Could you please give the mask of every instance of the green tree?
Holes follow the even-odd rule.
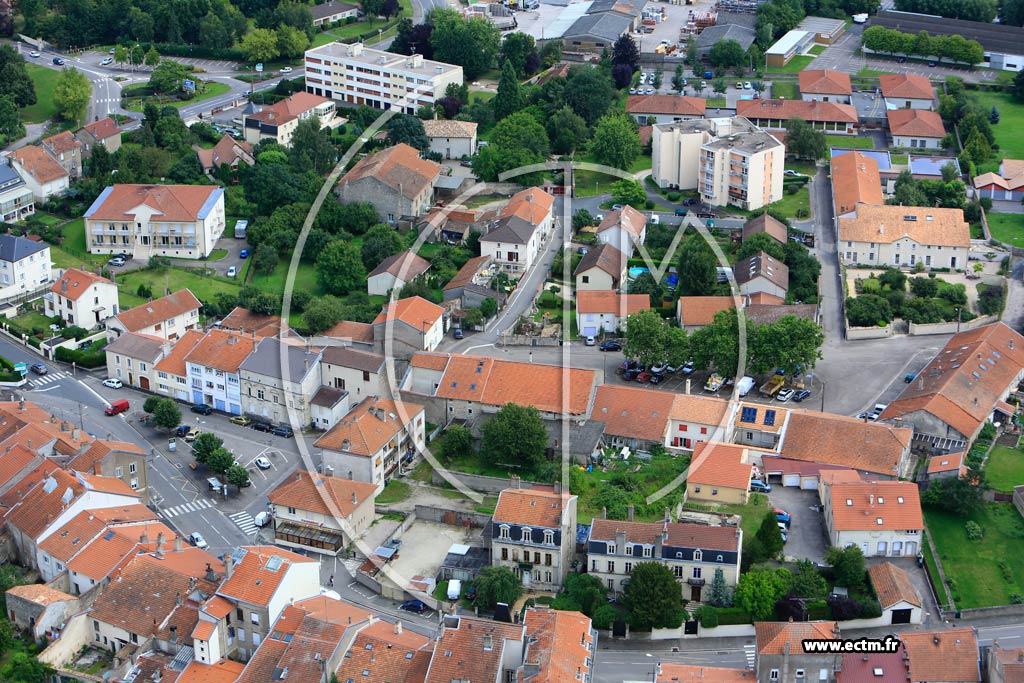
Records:
[[[0,670],[0,680],[19,683],[45,683],[51,680],[56,672],[48,665],[44,663],[28,652],[14,651],[8,661]]]
[[[784,544],[780,530],[778,526],[778,521],[774,512],[768,512],[764,517],[756,533],[756,537],[764,549],[768,556],[774,558],[783,550]]]
[[[498,308],[497,300],[492,297],[485,297],[480,305],[480,309],[481,313],[486,320],[494,317],[497,314]]]
[[[19,110],[12,96],[8,95],[0,95],[0,142],[5,146],[9,143],[19,139],[26,134],[26,130],[21,120]]]
[[[387,123],[388,139],[391,144],[405,143],[421,151],[425,150],[429,147],[430,142],[426,135],[422,120],[416,117],[405,114],[397,114]]]
[[[487,609],[493,609],[499,602],[511,606],[521,597],[523,589],[521,580],[507,567],[486,566],[482,568],[478,576],[474,581],[477,594],[476,603]]]
[[[813,368],[821,355],[820,349],[824,340],[824,335],[819,325],[812,320],[791,315],[786,315],[773,323],[756,326],[747,330],[748,348],[749,355],[748,364],[753,372],[767,372],[777,369],[782,369],[789,375],[806,372]]]
[[[493,131],[492,138],[493,145],[506,152],[523,149],[533,152],[542,157],[547,157],[550,147],[546,131],[533,115],[526,112],[517,112],[506,117],[497,123]]]
[[[344,309],[341,301],[336,297],[328,295],[314,298],[306,304],[303,313],[303,320],[309,333],[316,334],[330,328],[345,318]]]
[[[155,427],[167,430],[171,430],[177,427],[181,422],[182,415],[178,406],[174,400],[168,398],[161,400],[155,408],[152,417],[152,422]]]
[[[501,43],[499,55],[499,62],[503,68],[505,63],[510,63],[518,79],[523,79],[535,72],[540,63],[540,59],[533,37],[526,33],[514,32],[505,35]]]
[[[859,546],[851,545],[844,548],[831,547],[826,551],[825,562],[832,566],[832,573],[837,585],[856,591],[863,587],[865,582],[865,564],[863,552]]]
[[[700,235],[692,236],[684,243],[680,253],[678,272],[679,276],[679,292],[681,296],[704,296],[713,294],[717,286],[717,259],[710,247]]]
[[[716,567],[711,585],[710,596],[707,603],[714,607],[730,607],[733,603],[732,592],[725,581],[723,569]]]
[[[321,129],[318,117],[311,117],[300,121],[293,132],[290,147],[288,153],[294,168],[311,168],[319,175],[324,175],[332,168],[337,158],[337,152],[328,138],[329,133]]]
[[[597,610],[606,605],[607,588],[602,581],[593,575],[572,572],[566,576],[563,586],[563,595],[571,599],[577,606],[577,610],[588,616],[593,617]]]
[[[584,65],[575,65],[569,69],[564,85],[564,103],[569,106],[590,125],[594,125],[609,109],[615,99],[615,89],[608,75],[598,68]]]
[[[499,81],[496,95],[493,101],[495,119],[499,121],[509,115],[521,110],[524,104],[524,98],[515,68],[511,60],[505,60]]]
[[[239,489],[243,488],[249,483],[250,479],[248,470],[243,466],[235,462],[228,467],[225,473],[225,478],[229,484]]]
[[[724,77],[717,77],[712,82],[712,87],[714,92],[721,95],[725,94],[728,88],[727,84]]]
[[[203,432],[192,443],[193,456],[196,461],[202,464],[206,463],[212,453],[223,447],[223,440],[215,434],[210,432]]]
[[[690,65],[692,69],[696,71],[698,60],[699,62],[699,50],[695,38],[692,36],[687,39],[686,46],[686,54],[685,59],[686,63]]]
[[[747,64],[747,55],[741,44],[737,40],[727,39],[718,41],[713,45],[708,54],[708,62],[717,68],[722,69],[740,68]]]
[[[277,248],[272,243],[265,243],[259,245],[255,250],[253,257],[253,263],[252,267],[255,273],[263,275],[269,275],[275,271],[280,259]]]
[[[235,464],[235,460],[232,454],[226,449],[222,447],[215,450],[207,456],[206,464],[210,471],[216,474],[221,475],[225,474],[230,467]]]
[[[2,45],[0,49],[0,97],[10,96],[18,107],[25,107],[36,103],[37,99],[34,84],[28,72],[24,58],[8,45]]]
[[[156,411],[157,406],[162,399],[158,396],[148,396],[143,405],[143,411],[148,414],[152,414]]]
[[[627,33],[618,38],[613,45],[612,52],[612,64],[617,65],[626,65],[634,72],[639,69],[640,55],[640,51],[636,43],[630,35]]]
[[[336,240],[328,244],[317,260],[316,269],[318,281],[325,290],[334,294],[344,294],[356,289],[360,289],[365,281],[367,272],[362,262],[359,251],[356,245],[346,240]]]
[[[677,367],[681,367],[691,359],[691,347],[689,335],[686,330],[678,327],[669,326],[666,328],[665,349],[665,360],[670,366]]]
[[[1014,26],[1024,26],[1024,0],[1004,0],[1000,3],[999,14],[1002,23]],[[1018,77],[1023,72],[1017,72]]]
[[[125,46],[121,45],[116,45],[113,57],[114,61],[118,64],[122,64],[127,63],[129,59],[129,55],[128,50]]]
[[[684,79],[684,71],[683,64],[679,63],[676,67],[672,81],[672,88],[680,94],[682,95],[685,87],[683,83]]]
[[[544,461],[547,442],[547,432],[536,408],[509,403],[504,406],[485,424],[482,431],[481,456],[489,462],[496,465],[520,468],[524,471],[532,471]]]
[[[574,232],[577,232],[585,227],[595,225],[595,220],[591,213],[585,209],[579,209],[573,213],[572,222]]]
[[[548,40],[542,45],[540,53],[541,63],[543,68],[549,68],[562,59],[562,44],[560,40]]]
[[[828,596],[828,584],[817,568],[810,560],[803,559],[798,561],[788,593],[790,595],[814,601],[823,600]]]
[[[273,30],[262,28],[256,28],[245,34],[240,43],[239,47],[248,63],[269,62],[279,56],[280,52],[277,33]]]
[[[628,620],[631,627],[644,632],[653,628],[677,628],[681,625],[685,615],[683,608],[681,589],[672,571],[665,565],[655,562],[641,562],[634,565],[629,577],[629,581],[624,590],[623,602],[628,612]]]
[[[736,254],[736,261],[741,262],[763,251],[780,262],[785,260],[785,251],[784,246],[777,241],[774,237],[766,233],[757,233],[745,239]]]
[[[361,256],[362,262],[367,271],[371,271],[388,257],[401,251],[404,245],[402,239],[398,234],[395,229],[385,224],[378,224],[370,228],[364,237],[361,249]]]
[[[784,596],[789,585],[789,572],[784,569],[764,569],[756,571],[749,571],[741,575],[737,584],[735,591],[734,603],[752,616],[754,621],[765,621],[771,618],[774,612],[776,602]]]
[[[628,285],[628,294],[645,294],[649,295],[650,305],[654,307],[662,306],[664,294],[664,288],[662,284],[656,281],[653,275],[649,272],[644,272],[636,278]]]
[[[786,122],[786,142],[787,152],[799,158],[810,160],[816,160],[824,158],[828,145],[827,139],[823,131],[815,129],[807,121],[800,119],[791,119]]]
[[[943,478],[933,482],[921,493],[921,501],[923,505],[938,509],[950,511],[962,517],[966,517],[977,511],[984,505],[982,479],[974,470],[959,478]]]
[[[665,358],[666,324],[654,310],[642,310],[628,316],[625,324],[626,341],[624,347],[624,352],[627,357],[637,360],[646,367],[662,362]]]
[[[144,63],[146,66],[150,66],[154,67],[158,66],[161,60],[159,53],[157,52],[155,48],[151,46],[149,50],[146,53],[144,59]]]
[[[619,204],[628,205],[634,208],[638,207],[643,208],[647,200],[647,196],[643,186],[639,182],[629,179],[622,179],[611,184],[611,193],[614,201]]]
[[[601,118],[596,125],[594,135],[590,145],[590,150],[598,162],[622,170],[627,170],[641,153],[640,141],[635,122],[632,118],[625,114],[611,114]]]
[[[177,93],[181,91],[184,80],[193,78],[189,68],[183,64],[172,60],[168,60],[158,64],[149,77],[149,86],[157,93],[164,94]]]
[[[465,457],[472,453],[473,436],[471,431],[462,425],[452,424],[445,431],[440,440],[439,449],[440,454],[448,461]]]
[[[286,58],[294,58],[302,56],[309,47],[310,43],[309,39],[305,32],[293,26],[283,25],[276,30],[276,43],[279,56]]]
[[[428,15],[434,27],[430,37],[430,41],[436,60],[462,66],[466,81],[472,81],[492,67],[498,54],[500,42],[500,30],[492,23],[482,17],[463,18],[456,9],[435,9]]]
[[[62,69],[53,90],[53,101],[62,120],[70,122],[80,122],[84,117],[92,95],[92,89],[91,84],[87,76],[73,67]]]

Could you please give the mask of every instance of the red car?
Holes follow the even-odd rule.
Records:
[[[636,380],[639,383],[647,383],[651,381],[652,375],[647,372],[642,372],[637,375]]]

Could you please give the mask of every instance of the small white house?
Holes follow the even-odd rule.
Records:
[[[601,291],[585,290],[577,293],[577,328],[584,337],[595,336],[603,332],[614,333],[622,327],[627,316],[642,310],[650,309],[650,297],[646,294],[625,295],[614,291]]]
[[[868,568],[868,572],[881,606],[883,619],[889,624],[920,624],[922,620],[922,601],[908,573],[903,569],[888,562],[883,562]]]
[[[18,295],[34,291],[44,286],[51,281],[51,260],[49,244],[41,241],[34,241],[23,237],[3,234],[0,238],[0,300],[4,300]]]
[[[446,159],[458,159],[467,158],[475,154],[477,146],[477,130],[478,124],[474,122],[451,120],[425,120],[423,124],[425,132],[430,142],[429,150],[441,155]]]
[[[104,320],[118,313],[118,287],[108,279],[79,269],[69,268],[60,275],[45,297],[46,316],[59,317],[68,325],[78,326],[88,330],[96,327]]]
[[[614,210],[605,216],[598,228],[597,235],[599,242],[614,246],[629,257],[634,254],[636,245],[641,245],[645,242],[647,218],[641,212],[628,205],[618,210]]]
[[[29,145],[20,148],[11,153],[10,157],[13,168],[20,174],[32,191],[34,199],[38,202],[44,202],[54,196],[62,195],[68,190],[70,182],[70,175],[54,158],[39,145]]]
[[[393,291],[397,291],[429,269],[431,263],[411,251],[405,251],[388,257],[377,266],[367,277],[367,291],[370,296],[378,295],[386,296]]]

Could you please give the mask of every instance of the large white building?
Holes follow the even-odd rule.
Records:
[[[661,188],[698,189],[704,202],[716,206],[735,205],[750,211],[782,199],[785,147],[777,139],[759,129],[745,117],[682,121],[652,126],[652,178]]]
[[[449,84],[461,85],[463,81],[463,67],[424,59],[422,55],[406,56],[365,47],[362,43],[346,44],[335,42],[305,52],[305,79],[307,92],[342,102],[359,105],[364,104],[382,109],[396,108],[412,115],[421,105],[431,105],[444,94]]]
[[[860,547],[865,557],[915,557],[919,551],[924,526],[917,483],[902,481],[847,481],[831,483],[824,481],[819,484],[819,492],[830,544],[840,548],[855,545]]]
[[[21,220],[34,213],[34,198],[32,190],[11,164],[10,160],[6,158],[0,158],[0,220],[11,222]]]
[[[225,228],[224,191],[219,186],[126,184],[108,186],[84,214],[87,246],[90,253],[104,254],[129,253],[135,258],[146,260],[151,256],[166,256],[176,258],[197,258],[209,256]]]
[[[48,243],[34,241],[26,238],[5,234],[0,236],[0,300],[35,291],[51,281],[50,249]]]

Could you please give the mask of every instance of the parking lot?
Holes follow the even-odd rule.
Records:
[[[791,524],[788,534],[788,540],[784,549],[785,558],[793,560],[808,559],[816,563],[822,563],[829,544],[823,516],[815,507],[819,504],[817,490],[803,490],[796,487],[783,487],[779,482],[772,482],[772,490],[769,495],[769,500],[774,507],[783,509],[790,514]]]

